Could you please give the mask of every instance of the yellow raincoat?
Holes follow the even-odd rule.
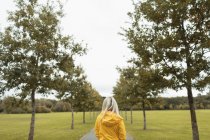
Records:
[[[104,112],[100,113],[96,120],[95,127],[95,133],[98,140],[126,140],[126,132],[124,122],[122,117],[112,112],[109,111],[104,114]]]

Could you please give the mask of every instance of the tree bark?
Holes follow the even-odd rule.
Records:
[[[30,131],[28,136],[28,140],[33,140],[34,135],[35,121],[35,90],[32,90],[31,97],[31,101],[32,111],[31,122],[30,127]]]
[[[191,122],[193,134],[193,140],[199,140],[199,134],[197,122],[195,108],[194,102],[192,94],[192,88],[188,87],[187,90],[188,96],[189,106],[190,108]]]
[[[71,129],[74,129],[74,114],[73,107],[71,108],[72,118],[71,125]]]
[[[127,110],[125,110],[125,119],[127,122]]]
[[[91,116],[92,112],[93,111],[89,111],[90,120],[92,120],[92,114]]]
[[[144,124],[144,125],[143,129],[146,130],[146,117],[145,106],[145,102],[143,100],[142,104],[143,112]]]
[[[93,117],[93,121],[95,118],[95,111],[92,112]]]
[[[197,123],[195,108],[195,106],[192,93],[192,87],[191,70],[191,61],[192,61],[191,59],[190,46],[188,42],[185,40],[187,40],[185,34],[184,21],[182,21],[181,26],[182,29],[181,36],[183,39],[186,50],[186,58],[187,70],[186,77],[187,81],[186,85],[188,97],[189,106],[190,110],[191,120],[192,130],[193,140],[199,140],[199,133]]]
[[[83,124],[87,123],[85,121],[85,111],[83,111]]]
[[[133,124],[133,116],[132,111],[132,107],[130,108],[131,116],[131,124]]]
[[[189,52],[189,46],[186,45],[187,49],[186,61],[187,65],[187,81],[186,85],[188,97],[189,107],[190,108],[191,122],[192,130],[193,140],[199,140],[199,134],[197,122],[196,116],[195,107],[194,101],[192,93],[192,87],[191,72],[191,68]]]

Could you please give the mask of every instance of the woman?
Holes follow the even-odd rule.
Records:
[[[125,126],[123,120],[123,118],[119,115],[119,111],[118,106],[116,100],[112,97],[108,97],[104,99],[102,107],[102,111],[99,115],[96,120],[95,127],[95,133],[98,140],[126,140],[126,135]]]

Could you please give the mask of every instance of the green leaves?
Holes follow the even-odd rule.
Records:
[[[33,0],[29,1],[25,0],[17,0],[16,3],[17,9],[9,14],[8,20],[11,26],[9,26],[1,33],[0,44],[0,49],[1,55],[0,59],[1,71],[0,79],[6,82],[1,88],[5,90],[13,88],[18,88],[23,91],[29,95],[31,90],[36,90],[37,93],[46,94],[50,93],[50,91],[54,90],[58,92],[68,91],[69,93],[71,90],[70,85],[80,76],[78,68],[74,63],[74,58],[78,55],[80,56],[84,54],[85,49],[83,48],[81,43],[74,42],[73,38],[69,36],[62,35],[59,23],[63,15],[62,16],[63,11],[61,3],[54,3],[49,1],[45,4],[40,4],[39,0]],[[20,94],[21,97],[23,94]],[[26,97],[25,93],[24,98]]]
[[[125,109],[124,105],[131,107],[139,103],[139,102],[143,102],[150,106],[155,100],[159,93],[163,91],[165,88],[169,86],[169,82],[165,79],[160,76],[160,71],[143,67],[143,65],[138,65],[135,60],[129,62],[134,63],[134,67],[129,67],[122,69],[119,70],[120,74],[120,78],[117,83],[113,90],[113,93],[121,106]]]
[[[210,51],[209,44],[210,39],[209,32],[209,20],[210,12],[209,14],[210,7],[207,6],[209,2],[207,1],[192,1],[190,0],[177,2],[172,0],[167,1],[153,0],[149,0],[142,2],[136,3],[135,6],[134,12],[129,14],[132,20],[130,28],[124,29],[125,33],[123,34],[126,38],[128,42],[130,48],[137,56],[141,64],[145,66],[159,69],[162,76],[166,78],[171,77],[171,83],[175,84],[171,87],[176,87],[181,88],[186,86],[187,77],[191,80],[194,87],[199,85],[198,82],[200,83],[201,79],[205,79],[205,75],[209,75],[210,68],[209,66],[210,60],[208,56]],[[205,84],[210,84],[205,82],[204,82]]]

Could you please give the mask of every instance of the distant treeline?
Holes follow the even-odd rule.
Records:
[[[162,98],[162,100],[159,105],[158,107],[158,105],[153,107],[153,109],[167,109],[165,110],[171,109],[169,110],[178,109],[178,110],[185,109],[189,109],[188,100],[188,98],[186,97],[174,97],[172,98]],[[195,104],[195,108],[198,109],[210,109],[210,96],[208,95],[201,95],[199,94],[198,96],[194,98]]]
[[[187,97],[160,97],[153,99],[154,101],[150,103],[150,102],[145,105],[145,109],[148,110],[185,110],[189,109],[188,101]],[[198,109],[210,109],[210,94],[204,95],[199,94],[198,96],[194,97],[195,104],[195,108]],[[119,102],[119,106],[120,110],[130,110],[130,108],[129,104],[127,105],[121,104],[120,100]],[[140,102],[132,106],[132,109],[135,110],[142,110],[142,105]]]
[[[6,97],[2,100],[0,100],[0,113],[18,114],[19,113],[31,113],[32,107],[31,109],[31,104],[29,100],[22,100],[18,98],[14,97]],[[35,106],[36,113],[42,113],[59,112],[70,112],[71,110],[71,104],[67,102],[63,101],[60,101],[48,99],[37,99],[36,102],[36,108]],[[99,110],[101,107],[97,106],[99,107],[94,107],[85,109],[85,111]],[[84,111],[84,109],[79,107],[75,108],[74,107],[74,111]]]
[[[189,109],[188,98],[186,97],[166,97],[162,97],[158,99],[158,102],[151,105],[147,105],[146,108],[148,110],[185,110]],[[195,108],[198,109],[210,109],[210,95],[199,95],[196,97],[194,97],[195,104]],[[135,105],[134,109],[138,109],[140,107],[136,106]],[[140,108],[141,110],[141,105]]]
[[[6,97],[2,100],[0,100],[0,113],[10,113],[14,114],[19,113],[31,113],[31,105],[29,100],[22,100],[18,98],[12,97]],[[165,98],[161,97],[157,103],[151,105],[147,105],[146,108],[148,110],[182,110],[189,109],[189,107],[187,97],[177,97]],[[71,104],[67,102],[48,99],[37,99],[36,102],[36,112],[39,113],[61,112],[70,112],[71,110]],[[196,109],[210,109],[210,95],[199,95],[193,99],[195,99],[195,105]],[[93,111],[100,110],[101,108],[101,103],[99,103],[98,106],[95,106],[91,108],[86,108],[85,111]],[[142,108],[139,104],[135,104],[133,108],[134,110],[138,110]],[[73,109],[76,111],[82,111],[85,109],[83,108],[78,107]],[[119,106],[121,110],[129,110],[120,107],[122,105],[119,105]]]

